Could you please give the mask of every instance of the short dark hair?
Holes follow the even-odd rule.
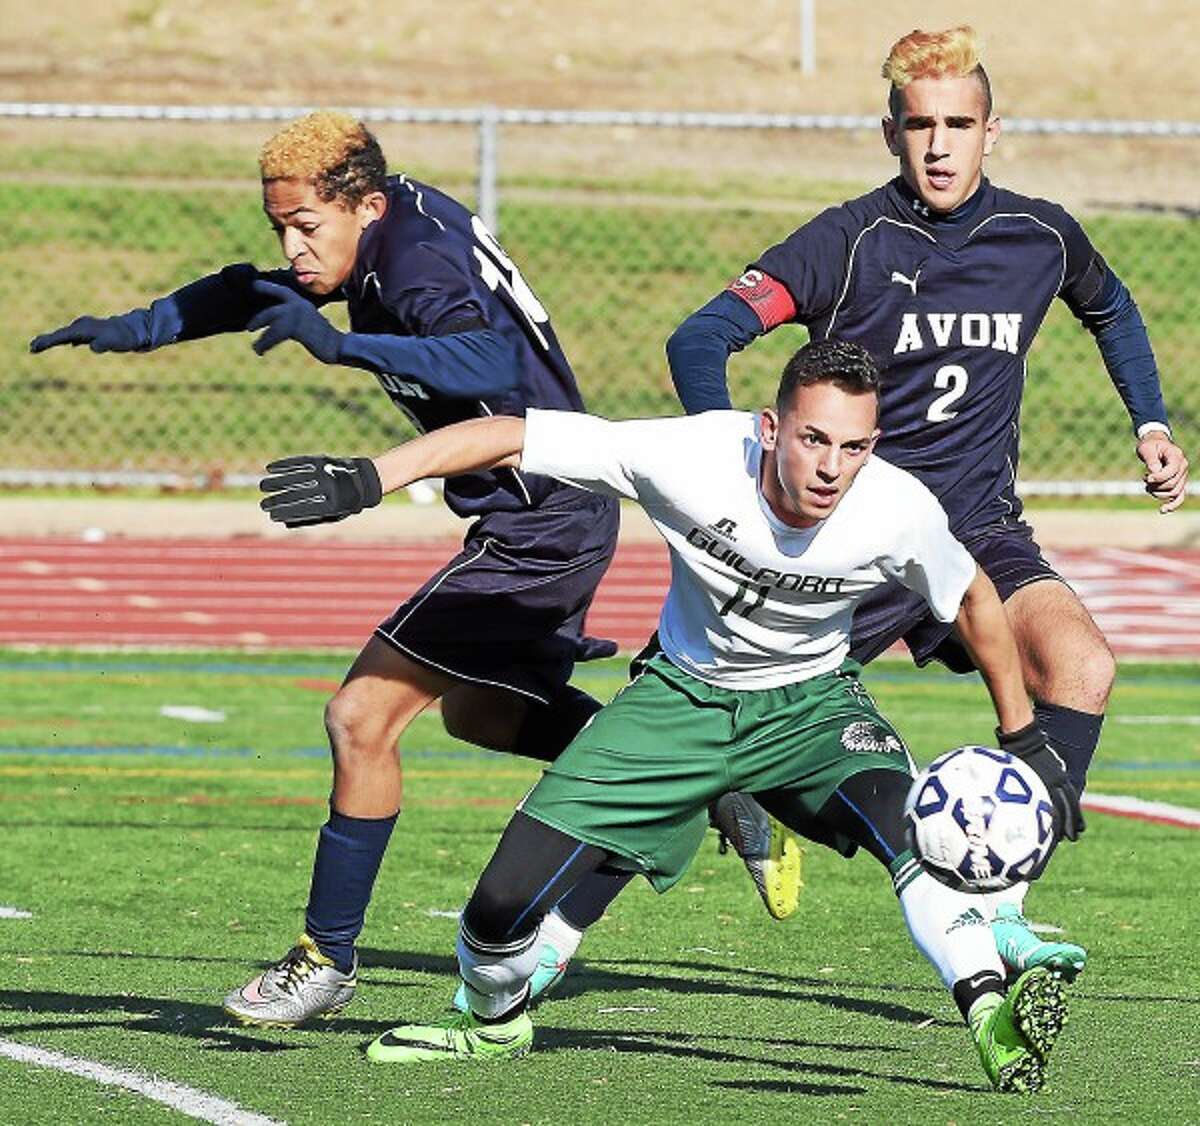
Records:
[[[798,388],[819,383],[831,383],[850,394],[872,394],[878,400],[880,385],[879,369],[868,351],[859,345],[847,341],[829,338],[809,342],[799,349],[789,360],[783,370],[776,398],[776,411],[782,415],[788,408]]]

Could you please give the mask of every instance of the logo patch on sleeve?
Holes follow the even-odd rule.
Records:
[[[749,269],[727,287],[727,291],[742,299],[754,310],[765,330],[769,330],[792,319],[797,311],[790,293],[781,282],[757,269]]]

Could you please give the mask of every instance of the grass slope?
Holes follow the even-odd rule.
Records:
[[[5,466],[256,469],[272,456],[298,448],[371,449],[394,442],[407,426],[368,375],[321,365],[294,345],[259,360],[242,333],[167,349],[150,356],[99,356],[66,347],[34,358],[26,348],[29,337],[85,313],[106,314],[134,307],[233,260],[272,265],[279,258],[252,185],[148,187],[135,182],[124,186],[0,183],[0,217],[9,233],[0,274],[0,400]],[[680,320],[719,289],[764,247],[778,241],[817,210],[811,203],[782,214],[730,192],[728,206],[713,203],[701,212],[680,204],[673,184],[622,203],[617,182],[593,178],[579,203],[557,189],[513,189],[502,211],[505,242],[549,308],[592,410],[610,417],[671,413],[679,410],[663,356],[663,342]],[[1063,308],[1054,308],[1032,352],[1023,419],[1023,476],[1131,479],[1128,423],[1089,337]],[[1193,298],[1180,280],[1199,269],[1184,219],[1105,215],[1091,221],[1092,235],[1138,297],[1164,371],[1191,372],[1198,363]],[[730,369],[735,403],[749,409],[768,402],[786,356],[805,339],[800,329],[782,329],[735,359]],[[1178,438],[1187,448],[1200,421],[1200,389],[1180,380],[1170,396]],[[841,185],[827,199],[857,194],[855,185]]]

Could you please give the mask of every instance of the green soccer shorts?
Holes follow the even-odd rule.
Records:
[[[671,887],[685,872],[708,827],[708,804],[726,792],[785,790],[792,806],[812,820],[841,783],[860,772],[883,769],[913,774],[906,745],[859,682],[860,665],[849,659],[835,672],[772,689],[737,691],[709,685],[681,671],[659,652],[638,666],[635,677],[595,716],[546,772],[520,806],[527,815],[614,855],[614,864],[645,874],[659,892]],[[833,847],[849,856],[853,843],[834,833]]]

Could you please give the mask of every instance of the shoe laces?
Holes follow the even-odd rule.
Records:
[[[280,989],[293,994],[319,966],[302,946],[295,946],[273,967]]]

